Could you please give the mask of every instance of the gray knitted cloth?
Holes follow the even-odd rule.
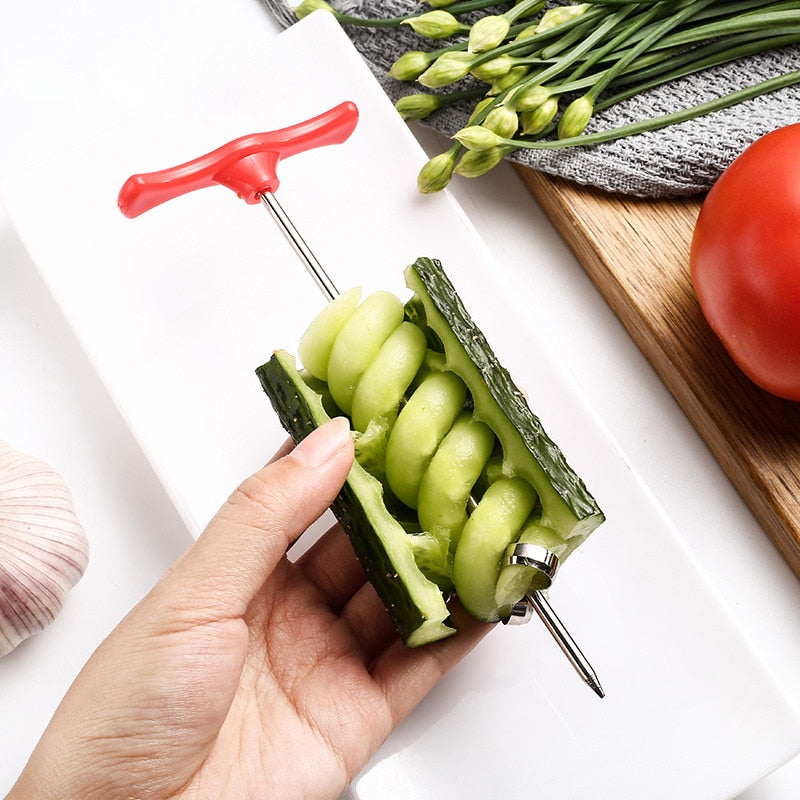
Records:
[[[690,195],[706,191],[737,155],[755,139],[776,128],[800,121],[800,86],[792,86],[677,125],[599,145],[559,150],[517,150],[509,158],[546,173],[613,192],[648,197]],[[595,115],[585,132],[610,128],[664,114],[704,102],[783,73],[800,69],[800,46],[793,45],[756,56],[748,57],[650,90]],[[392,101],[396,101],[400,96],[420,91],[419,85],[398,82],[386,74],[393,61],[406,50],[433,49],[442,43],[429,44],[408,27],[377,29],[348,26],[344,29]],[[395,17],[430,8],[412,0],[333,0],[332,6],[351,15],[369,17]],[[465,124],[473,104],[462,104],[440,109],[423,122],[450,136]],[[297,21],[291,9],[298,1],[262,0],[283,27]]]

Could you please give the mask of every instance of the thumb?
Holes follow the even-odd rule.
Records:
[[[353,460],[353,442],[347,419],[337,418],[314,430],[289,453],[269,464],[244,481],[229,498],[195,543],[171,570],[170,582],[177,580],[190,607],[221,617],[240,616],[283,557],[287,549],[330,505],[344,483]]]

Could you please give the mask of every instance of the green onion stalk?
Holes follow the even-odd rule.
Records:
[[[417,179],[421,193],[438,192],[448,184],[454,173],[473,178],[486,173],[515,151],[590,146],[674,125],[800,82],[800,72],[790,72],[700,104],[614,128],[587,133],[586,128],[597,113],[659,85],[748,56],[800,42],[800,2],[752,0],[596,0],[591,3],[547,3],[543,0],[520,0],[504,3],[493,0],[428,0],[428,9],[402,17],[369,19],[342,14],[322,0],[306,0],[294,9],[298,18],[324,7],[344,25],[386,28],[408,25],[420,37],[420,47],[401,54],[388,71],[398,81],[419,83],[421,90],[400,98],[395,106],[405,120],[420,120],[451,104],[472,103],[467,125],[454,135],[452,146],[426,163]]]

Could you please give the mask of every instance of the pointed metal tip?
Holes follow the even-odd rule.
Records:
[[[584,682],[600,697],[604,697],[605,693],[593,668],[553,609],[543,592],[535,591],[526,596],[526,599],[537,613],[544,624]]]
[[[601,698],[605,698],[605,692],[603,688],[599,682],[596,677],[588,677],[586,681],[587,685]]]

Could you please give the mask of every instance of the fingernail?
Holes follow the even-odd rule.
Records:
[[[306,466],[313,468],[320,467],[329,460],[339,451],[343,448],[350,438],[349,421],[344,416],[333,419],[311,433],[298,444],[292,452],[293,456]]]

